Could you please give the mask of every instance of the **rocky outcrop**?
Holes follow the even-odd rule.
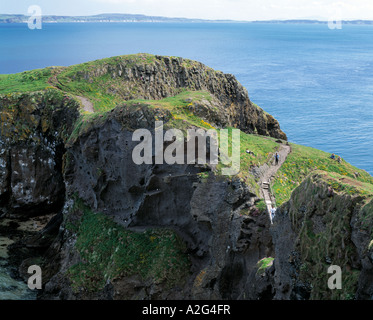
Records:
[[[77,197],[95,211],[104,213],[109,216],[119,225],[133,232],[140,232],[154,228],[170,228],[179,235],[187,247],[187,255],[191,262],[190,273],[182,289],[168,288],[135,275],[111,279],[103,289],[96,293],[77,293],[72,290],[70,280],[67,273],[72,266],[82,261],[81,256],[75,247],[76,235],[66,228],[48,254],[59,261],[60,269],[46,272],[52,275],[45,285],[44,298],[88,299],[102,297],[108,299],[140,297],[158,299],[186,298],[201,299],[235,299],[248,297],[245,287],[249,277],[257,271],[257,262],[271,253],[271,241],[268,231],[268,221],[264,213],[255,218],[240,214],[243,207],[252,207],[258,197],[239,180],[232,180],[215,177],[210,169],[193,165],[135,165],[132,160],[132,151],[136,143],[132,141],[132,130],[137,127],[154,129],[155,116],[167,122],[170,117],[168,113],[156,109],[152,110],[140,106],[136,108],[118,108],[110,113],[103,123],[94,123],[74,141],[70,143],[65,157],[64,174],[66,185],[67,198],[71,200]],[[72,221],[80,221],[82,212],[65,209],[65,226]],[[123,288],[134,287],[124,296]],[[207,177],[200,176],[203,172],[208,173]]]
[[[271,232],[275,249],[275,272],[272,284],[276,291],[275,299],[363,299],[373,299],[373,262],[371,241],[372,237],[372,202],[368,197],[353,191],[349,192],[338,190],[338,182],[333,178],[328,177],[326,173],[320,172],[310,175],[293,193],[290,200],[279,209]],[[328,273],[328,268],[332,265],[340,266],[342,273],[342,290],[329,290],[328,285],[328,279],[333,275]]]
[[[75,67],[68,68],[58,77],[62,83],[60,87],[64,89],[64,79],[68,76],[69,81],[78,81],[100,85],[101,79],[105,79],[105,94],[116,96],[123,100],[143,99],[158,100],[176,95],[184,90],[210,92],[215,99],[214,108],[218,111],[213,113],[206,119],[214,121],[224,127],[232,126],[240,129],[248,133],[256,133],[286,140],[286,135],[280,129],[278,121],[250,101],[247,91],[236,79],[234,75],[216,71],[199,62],[177,57],[167,57],[144,54],[129,56],[124,56],[101,60],[87,64],[83,70],[76,71]],[[193,109],[200,110],[204,107],[196,105]],[[211,104],[205,101],[204,106]],[[215,121],[217,113],[219,120]]]

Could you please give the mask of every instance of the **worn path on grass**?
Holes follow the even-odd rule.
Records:
[[[78,99],[81,103],[83,110],[90,113],[94,113],[94,107],[92,103],[88,98],[76,95],[73,96]],[[58,75],[63,69],[59,69],[55,70],[53,75],[48,79],[48,84],[57,89],[62,90],[59,88],[63,86],[62,85],[59,81],[57,77]]]

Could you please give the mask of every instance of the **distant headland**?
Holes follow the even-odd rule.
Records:
[[[289,24],[293,23],[312,24],[325,24],[329,21],[319,20],[300,19],[282,20],[265,20],[261,21],[229,20],[210,20],[204,19],[182,18],[177,18],[157,16],[150,16],[139,14],[104,13],[102,14],[87,16],[69,16],[47,15],[42,15],[42,22],[47,23],[119,23],[142,22],[151,22],[155,23],[159,22],[180,23],[268,23]],[[21,14],[0,14],[0,23],[27,23],[29,16]],[[373,25],[373,20],[343,20],[343,24],[366,25]]]

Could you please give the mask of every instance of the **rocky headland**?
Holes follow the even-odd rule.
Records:
[[[38,294],[39,299],[349,299],[373,299],[372,207],[373,179],[369,174],[346,163],[336,164],[323,153],[311,164],[296,156],[298,146],[288,143],[293,151],[283,166],[295,165],[293,177],[281,171],[273,177],[273,189],[278,199],[284,194],[272,225],[263,204],[259,183],[272,164],[273,156],[287,140],[276,119],[251,102],[246,89],[231,75],[216,71],[198,62],[180,58],[141,54],[104,59],[70,67],[54,67],[11,75],[0,80],[1,151],[0,158],[0,216],[7,221],[26,221],[49,217],[43,228],[18,239],[8,249],[21,277],[27,278],[26,268],[31,263],[41,265],[43,272],[43,289]],[[138,142],[131,140],[136,129],[147,129],[155,136],[155,121],[163,121],[165,128],[178,128],[183,131],[189,128],[215,129],[236,128],[241,130],[241,170],[239,174],[227,177],[220,174],[219,168],[209,165],[134,164],[131,153]],[[327,288],[328,265],[340,265],[344,275],[343,290],[333,292]],[[247,149],[254,150],[253,155],[246,154]]]

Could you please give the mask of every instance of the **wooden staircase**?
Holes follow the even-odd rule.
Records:
[[[265,203],[267,208],[267,212],[268,212],[270,219],[272,225],[273,223],[271,213],[271,209],[274,207],[276,207],[276,202],[272,194],[270,186],[270,182],[263,182],[262,185],[263,194]]]

